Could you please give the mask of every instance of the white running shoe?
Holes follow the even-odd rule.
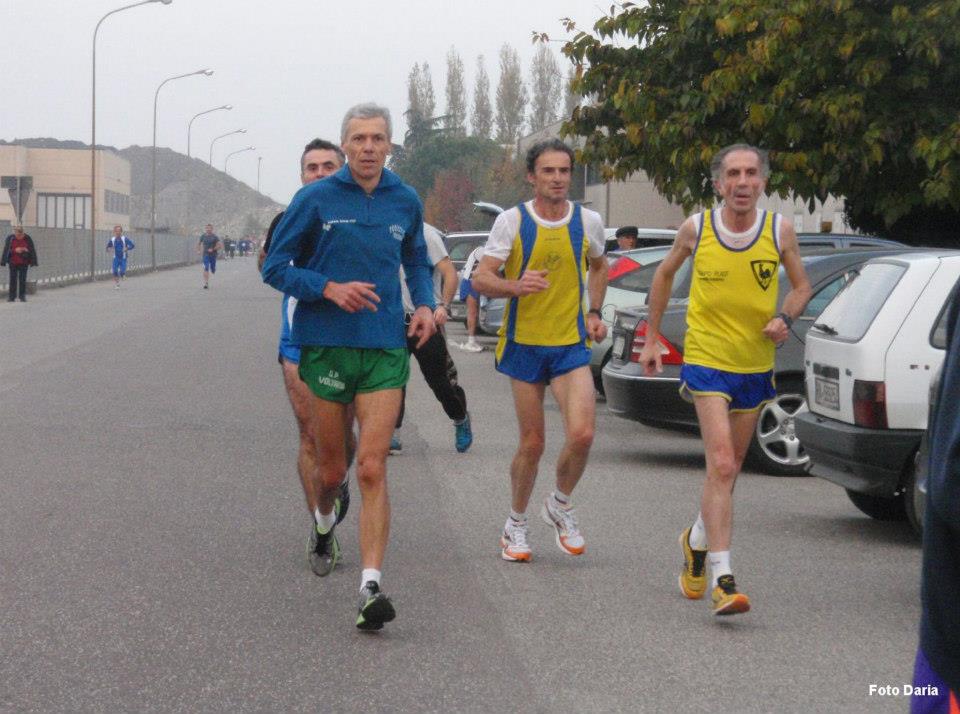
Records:
[[[478,353],[483,351],[483,347],[474,340],[471,339],[466,342],[461,344],[460,347],[461,350],[469,352]]]
[[[529,562],[532,556],[531,549],[527,542],[527,521],[519,523],[508,517],[500,541],[501,549],[501,557],[505,560],[513,562]]]
[[[552,496],[547,496],[541,510],[541,517],[548,525],[552,525],[556,531],[556,542],[559,548],[564,552],[571,555],[581,555],[585,549],[585,542],[580,532],[573,507],[563,508],[558,506]]]

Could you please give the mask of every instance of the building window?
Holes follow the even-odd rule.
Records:
[[[123,215],[129,215],[129,208],[130,201],[129,196],[106,189],[105,192],[105,212]]]
[[[90,196],[79,194],[63,194],[37,193],[37,217],[36,226],[43,227],[80,229],[90,228]]]

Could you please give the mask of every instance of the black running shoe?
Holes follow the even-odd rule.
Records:
[[[337,498],[337,504],[334,505],[337,512],[336,524],[339,524],[344,518],[348,511],[350,503],[349,477],[345,477],[339,488],[339,494]]]
[[[324,534],[318,532],[315,522],[311,527],[311,531],[307,546],[307,552],[312,571],[318,576],[326,576],[332,571],[341,558],[340,546],[333,529]]]
[[[368,631],[382,630],[384,623],[392,621],[397,614],[389,598],[381,592],[378,584],[374,581],[369,581],[361,589],[358,616],[356,622],[356,627],[361,630]]]

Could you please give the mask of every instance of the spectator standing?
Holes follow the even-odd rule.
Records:
[[[23,232],[23,227],[19,225],[14,228],[14,233],[6,237],[0,266],[9,265],[9,288],[8,301],[13,302],[19,297],[20,302],[26,302],[26,278],[29,267],[37,265],[37,253],[31,237]]]

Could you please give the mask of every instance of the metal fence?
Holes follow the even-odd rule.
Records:
[[[25,232],[32,237],[37,252],[38,266],[30,268],[27,275],[29,283],[35,283],[39,287],[53,287],[90,280],[91,264],[91,234],[89,230],[25,227]],[[197,238],[166,234],[157,234],[155,240],[156,264],[157,269],[176,267],[198,262],[200,258],[196,252]],[[153,267],[150,235],[127,233],[128,237],[134,242],[136,248],[128,253],[127,274],[150,271]],[[106,278],[112,274],[113,252],[105,250],[113,231],[101,230],[96,232],[95,262],[94,273],[99,278]],[[0,290],[8,290],[9,272],[4,268],[0,273]],[[7,236],[4,232],[0,240]]]

